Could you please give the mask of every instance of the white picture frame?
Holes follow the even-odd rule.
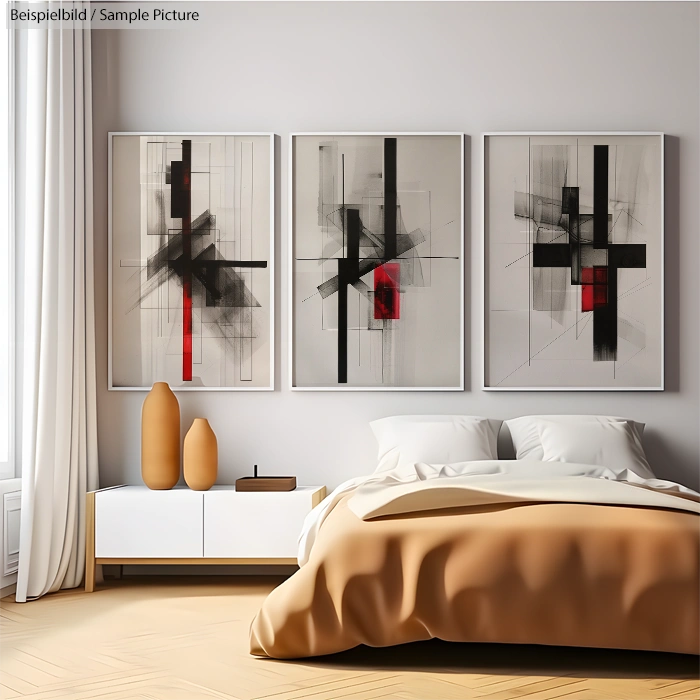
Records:
[[[563,391],[578,392],[583,391],[596,392],[619,391],[663,391],[665,387],[664,294],[664,273],[665,269],[664,250],[664,133],[655,131],[585,131],[517,132],[483,132],[481,140],[481,170],[482,178],[481,201],[482,205],[481,238],[481,266],[483,278],[483,295],[481,331],[482,340],[481,387],[483,391],[546,391],[559,392]],[[632,386],[626,385],[609,386],[603,385],[578,385],[571,383],[559,386],[530,384],[518,386],[493,385],[489,373],[490,335],[489,330],[490,312],[490,269],[489,246],[490,242],[489,221],[489,173],[488,144],[490,139],[502,137],[553,137],[557,138],[590,137],[605,140],[627,137],[638,138],[649,138],[658,145],[659,157],[656,164],[658,169],[658,265],[659,275],[655,287],[659,302],[658,317],[654,322],[659,331],[658,365],[656,364],[659,380],[654,383],[644,383]],[[529,308],[532,308],[531,299],[529,295]]]
[[[288,227],[287,242],[288,266],[287,303],[289,324],[288,341],[288,366],[289,388],[293,391],[409,391],[423,392],[464,391],[465,385],[464,374],[465,370],[464,324],[465,308],[464,304],[465,288],[464,250],[465,228],[465,137],[463,132],[361,132],[336,131],[332,132],[293,132],[289,134],[288,165]],[[458,380],[453,386],[340,386],[336,385],[320,386],[310,386],[298,385],[295,380],[295,193],[295,140],[300,137],[330,138],[335,137],[409,137],[413,136],[424,137],[438,136],[459,137],[459,248],[460,271],[459,292],[459,325]]]
[[[176,392],[211,391],[275,391],[275,188],[275,134],[271,132],[247,132],[139,131],[133,132],[115,131],[108,133],[108,373],[107,382],[109,391],[149,391],[152,384],[134,385],[116,385],[114,381],[114,357],[113,346],[114,332],[113,265],[114,229],[113,225],[114,195],[113,189],[114,139],[118,137],[144,137],[142,136],[192,138],[209,137],[232,137],[266,139],[269,150],[269,195],[269,230],[267,238],[268,242],[269,295],[268,299],[269,317],[269,380],[259,386],[185,386],[175,385],[170,387]],[[155,376],[152,381],[166,381]]]

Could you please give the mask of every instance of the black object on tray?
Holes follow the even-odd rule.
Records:
[[[254,476],[240,478],[236,480],[235,485],[236,491],[243,492],[279,492],[296,490],[296,477],[292,476],[272,476],[258,477],[257,465],[254,465]]]

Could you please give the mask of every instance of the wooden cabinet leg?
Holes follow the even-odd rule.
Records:
[[[95,562],[95,492],[90,492],[86,494],[86,541],[85,564],[85,592],[93,592],[95,583],[95,571],[96,567]]]

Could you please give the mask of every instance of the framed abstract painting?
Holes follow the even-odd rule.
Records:
[[[327,133],[291,135],[290,148],[290,310],[292,337],[289,368],[293,390],[462,390],[464,386],[463,316],[464,282],[463,212],[464,136],[458,133]]]
[[[270,390],[274,389],[273,362],[274,143],[272,134],[214,133],[117,133],[109,134],[109,389],[148,390],[155,381],[166,381],[175,390]]]
[[[664,386],[664,244],[664,142],[662,133],[493,133],[484,135],[484,263],[485,285],[484,338],[484,389],[492,390],[663,390]]]

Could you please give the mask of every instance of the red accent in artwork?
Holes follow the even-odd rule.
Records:
[[[183,381],[192,381],[192,301],[191,282],[183,284]]]
[[[583,284],[582,287],[582,312],[593,311],[593,285]]]
[[[607,286],[596,284],[594,287],[594,308],[603,307],[607,305]]]
[[[192,144],[190,140],[182,140],[182,164],[183,180],[182,184],[183,196],[182,226],[183,242],[183,376],[183,381],[192,381],[192,258],[191,235],[191,150]]]
[[[386,263],[374,270],[374,319],[381,320],[394,320],[400,318],[400,263]]]
[[[607,267],[602,266],[598,267],[590,267],[582,268],[581,274],[582,288],[582,312],[593,311],[597,308],[605,307],[607,304],[607,290],[608,272]]]

